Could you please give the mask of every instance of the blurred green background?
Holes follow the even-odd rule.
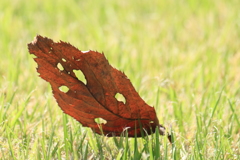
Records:
[[[49,84],[39,78],[35,68],[37,66],[28,52],[27,46],[38,34],[58,41],[62,40],[70,43],[81,50],[96,50],[104,53],[111,65],[124,72],[131,81],[143,99],[150,105],[155,107],[160,121],[167,127],[172,128],[176,136],[177,158],[188,157],[216,158],[216,154],[223,158],[230,159],[239,158],[239,138],[240,126],[239,122],[240,92],[240,0],[216,0],[160,1],[154,0],[150,1],[144,0],[113,1],[101,0],[77,1],[73,0],[63,1],[35,0],[31,1],[15,0],[11,1],[1,0],[0,5],[0,110],[0,158],[7,159],[13,156],[17,159],[31,158],[40,159],[44,157],[44,145],[41,140],[44,132],[44,137],[54,133],[55,140],[46,142],[59,144],[56,152],[64,152],[60,146],[66,142],[61,140],[63,133],[61,126],[63,115],[52,96]],[[75,127],[74,131],[85,130],[81,125],[68,117],[70,126]],[[89,144],[89,154],[93,153],[98,157]],[[162,147],[167,150],[172,147],[167,144]],[[108,151],[104,150],[103,155],[109,155]],[[36,158],[33,153],[39,154]],[[117,155],[112,154],[112,158]]]

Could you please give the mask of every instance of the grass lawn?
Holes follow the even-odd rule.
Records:
[[[102,0],[91,1],[62,0],[58,1],[38,0],[27,1],[19,0],[1,0],[0,7],[0,159],[30,159],[119,159],[162,159],[216,159],[240,159],[240,39],[240,0],[204,0],[200,1],[190,0],[149,1],[145,0],[112,1]],[[36,70],[37,65],[28,52],[27,44],[31,42],[37,34],[48,37],[56,41],[62,40],[70,43],[81,50],[96,50],[104,53],[111,65],[124,72],[129,78],[140,95],[149,105],[154,106],[160,121],[174,136],[174,142],[172,146],[165,137],[154,134],[144,138],[133,138],[121,137],[109,138],[95,134],[67,115],[63,114],[52,95],[50,85],[40,78]]]

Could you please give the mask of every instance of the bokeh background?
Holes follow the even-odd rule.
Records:
[[[52,96],[51,89],[48,83],[39,78],[35,68],[37,66],[28,52],[27,44],[31,42],[37,34],[45,36],[57,41],[65,41],[70,43],[81,50],[95,50],[104,52],[111,65],[125,72],[143,99],[150,105],[155,107],[160,121],[170,130],[174,133],[176,142],[174,151],[164,137],[160,137],[161,152],[158,157],[145,148],[139,154],[142,159],[156,158],[197,159],[238,159],[240,142],[239,138],[240,126],[239,120],[240,94],[240,14],[239,10],[240,0],[221,0],[203,1],[190,0],[170,1],[144,0],[113,1],[101,0],[80,1],[72,0],[64,1],[34,0],[30,1],[16,0],[11,1],[1,0],[0,5],[0,124],[0,159],[37,159],[66,158],[79,159],[83,157],[112,159],[124,155],[130,159],[135,157],[134,146],[129,145],[127,152],[123,152],[128,144],[123,143],[120,147],[107,138],[100,138],[103,150],[99,151],[96,140],[92,140],[95,135],[89,130],[68,116],[63,115]],[[140,147],[148,142],[139,140]],[[134,143],[129,139],[129,144]]]

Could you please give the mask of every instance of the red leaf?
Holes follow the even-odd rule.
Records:
[[[157,127],[163,136],[165,128],[159,124],[155,109],[146,104],[135,90],[130,81],[125,74],[112,67],[103,54],[94,51],[82,52],[68,43],[63,42],[55,43],[50,39],[37,36],[32,43],[28,44],[29,52],[37,57],[33,59],[39,64],[37,70],[40,74],[40,77],[50,83],[53,91],[54,96],[58,104],[65,113],[73,117],[83,125],[89,127],[98,134],[103,134],[107,136],[120,136],[123,131],[127,129],[129,137],[139,136],[143,136],[141,133],[141,128],[143,128],[142,133],[146,133],[150,134],[154,133]],[[86,85],[78,79],[73,70],[80,70],[84,75],[87,82]],[[126,104],[114,98],[117,93],[119,93],[123,95],[126,101]],[[101,118],[105,120],[107,124],[99,124],[94,120],[97,118]],[[59,89],[63,86],[67,87],[68,91],[65,93]]]

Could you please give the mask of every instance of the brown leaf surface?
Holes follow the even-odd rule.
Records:
[[[56,43],[49,39],[38,35],[32,43],[28,44],[29,52],[37,57],[33,59],[39,64],[37,70],[40,74],[40,77],[50,83],[53,91],[54,96],[58,104],[65,113],[73,117],[83,125],[91,128],[94,132],[108,136],[120,136],[123,131],[127,129],[129,137],[140,136],[141,136],[141,128],[145,128],[142,130],[150,134],[154,133],[156,127],[160,127],[160,134],[164,134],[164,128],[159,123],[154,108],[146,104],[135,90],[130,81],[125,74],[112,67],[103,54],[93,51],[82,52],[68,43],[62,42]],[[80,70],[84,75],[87,82],[86,85],[76,77],[74,70]],[[122,94],[126,100],[126,104],[117,100],[114,96],[118,93]],[[104,119],[108,123],[102,124],[95,122],[96,117]],[[66,93],[60,90],[60,86],[65,86],[69,89]],[[62,70],[57,66],[61,64],[63,68]]]

